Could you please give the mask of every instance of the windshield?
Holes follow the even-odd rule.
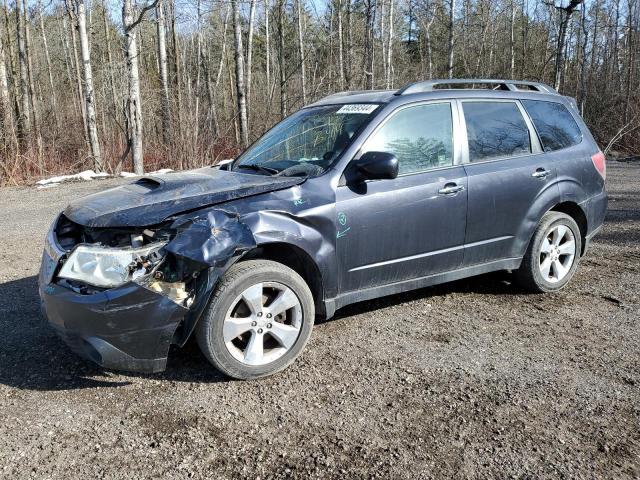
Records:
[[[232,171],[253,171],[267,175],[296,176],[316,176],[325,172],[350,143],[357,132],[372,116],[373,112],[378,108],[378,104],[349,104],[345,105],[322,106],[303,109],[279,123],[262,137],[234,162]]]

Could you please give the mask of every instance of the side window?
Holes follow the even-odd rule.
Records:
[[[580,143],[582,138],[582,134],[577,124],[572,116],[565,106],[559,103],[533,100],[524,100],[522,103],[530,117],[536,129],[545,152],[557,150],[569,147]]]
[[[393,114],[380,129],[367,140],[362,151],[377,151],[393,153],[399,160],[399,175],[428,170],[434,168],[453,165],[452,113],[450,103],[438,103],[421,105],[405,108]]]
[[[466,123],[469,151],[469,162],[476,162],[520,155],[532,152],[529,129],[517,105],[512,102],[466,101],[462,103]]]

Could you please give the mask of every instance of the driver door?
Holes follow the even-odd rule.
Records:
[[[467,210],[467,180],[455,139],[456,134],[453,125],[457,125],[457,111],[448,100],[402,107],[391,114],[366,141],[359,154],[369,151],[382,151],[395,154],[399,161],[399,176],[391,180],[374,180],[338,187],[336,203],[337,220],[336,247],[340,268],[340,293],[400,282],[456,269],[462,264]]]

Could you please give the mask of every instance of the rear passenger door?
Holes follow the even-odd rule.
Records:
[[[467,135],[466,150],[463,154],[463,160],[468,179],[468,193],[467,226],[465,238],[464,265],[469,266],[505,259],[521,257],[525,252],[529,239],[523,232],[531,230],[539,218],[530,218],[532,205],[542,196],[558,196],[558,188],[555,182],[556,171],[552,161],[543,152],[530,120],[519,101],[511,100],[473,100],[460,100],[458,104]]]
[[[342,272],[340,286],[342,293],[414,279],[455,269],[462,264],[467,202],[466,191],[466,176],[461,161],[460,144],[456,104],[448,101],[438,101],[400,107],[388,116],[364,143],[358,155],[369,151],[392,152],[399,160],[399,175],[396,179],[368,181],[363,184],[340,186],[337,190],[337,250]]]

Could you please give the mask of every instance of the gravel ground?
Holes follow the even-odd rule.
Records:
[[[493,274],[347,307],[334,319],[317,325],[304,355],[291,367],[275,377],[251,382],[228,381],[211,368],[194,344],[171,352],[167,372],[155,375],[131,375],[106,372],[75,356],[47,327],[39,312],[36,280],[43,237],[54,214],[74,198],[114,185],[114,180],[71,184],[50,189],[12,188],[0,189],[0,414],[0,478],[241,478],[364,478],[639,478],[640,466],[640,163],[609,163],[610,208],[606,224],[570,285],[559,294],[529,295],[509,284],[508,274]]]

